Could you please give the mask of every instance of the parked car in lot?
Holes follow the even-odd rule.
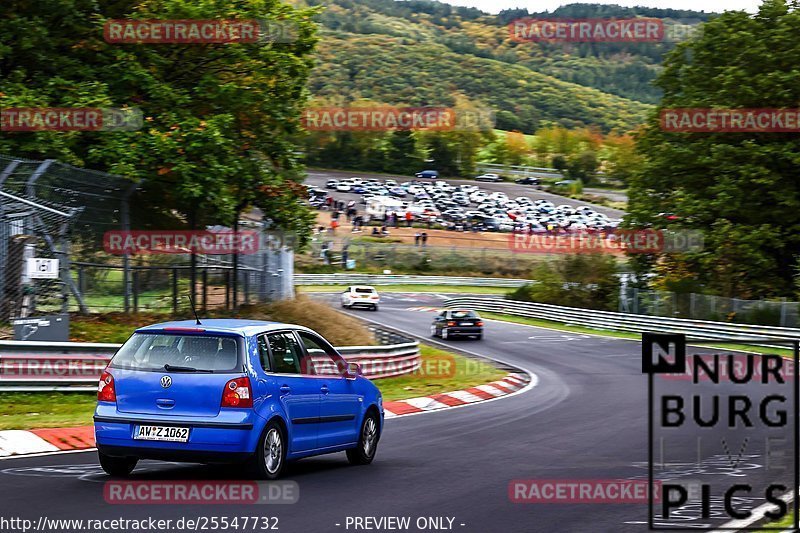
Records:
[[[541,181],[537,178],[531,177],[523,177],[525,178],[520,178],[515,180],[515,183],[525,185],[539,185]]]
[[[328,179],[326,183],[326,188],[331,189],[336,189],[338,185],[339,181],[335,179]]]
[[[439,175],[438,171],[434,170],[425,170],[415,174],[416,179],[417,178],[421,178],[438,179]]]
[[[217,463],[245,462],[257,478],[278,479],[288,460],[344,450],[352,464],[368,464],[373,460],[383,425],[384,416],[380,391],[362,375],[357,364],[346,362],[331,344],[313,331],[301,326],[264,321],[216,319],[212,320],[168,322],[138,329],[119,349],[100,378],[94,424],[100,466],[113,477],[130,475],[140,459]]]
[[[475,311],[462,309],[455,310],[446,310],[442,311],[435,317],[431,326],[431,335],[440,337],[444,339],[460,336],[468,336],[480,340],[483,335],[483,328],[484,324],[480,317]]]
[[[475,179],[476,181],[493,182],[498,182],[503,181],[501,177],[499,175],[491,173],[487,173],[476,177]]]
[[[380,296],[374,287],[370,286],[350,286],[341,294],[341,306],[345,308],[366,307],[377,312],[380,301]]]

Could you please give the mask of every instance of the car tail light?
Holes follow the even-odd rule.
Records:
[[[476,321],[476,326],[482,326],[484,325],[483,321],[478,321],[477,323]]]
[[[224,389],[220,406],[223,407],[229,407],[248,408],[253,406],[252,393],[249,377],[238,377],[227,382]]]
[[[455,326],[456,324],[456,322],[454,321],[448,321],[447,324],[447,326]]]
[[[98,384],[97,401],[116,402],[116,397],[114,379],[110,372],[104,371],[101,376]]]
[[[369,298],[374,299],[379,299],[379,295],[373,295]]]

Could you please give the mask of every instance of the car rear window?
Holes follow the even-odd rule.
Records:
[[[461,310],[457,311],[452,311],[450,316],[454,319],[477,318],[479,318],[477,314],[473,311],[465,310]]]
[[[165,365],[172,367],[180,367],[181,371],[216,372],[221,373],[235,371],[240,368],[241,338],[230,336],[183,335],[152,333],[135,333],[118,351],[111,361],[110,368],[147,371],[165,371]]]
[[[376,292],[372,289],[362,288],[356,288],[355,291],[356,293],[369,294]]]

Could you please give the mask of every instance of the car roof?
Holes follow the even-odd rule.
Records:
[[[167,328],[184,328],[188,330],[195,330],[202,329],[204,333],[231,333],[249,336],[265,332],[287,329],[296,329],[308,331],[313,331],[308,328],[297,325],[278,322],[243,319],[202,319],[200,325],[197,325],[195,320],[190,320],[174,321],[154,324],[137,329],[136,332],[146,332],[161,331]]]
[[[353,285],[349,287],[352,289],[368,289],[377,292],[375,288],[373,286],[357,285]]]

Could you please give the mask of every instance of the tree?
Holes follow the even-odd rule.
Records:
[[[665,96],[636,141],[645,159],[643,166],[631,179],[629,224],[635,227],[663,227],[669,225],[700,230],[705,234],[705,250],[685,256],[697,279],[712,291],[726,296],[755,297],[792,294],[794,270],[800,251],[800,141],[796,134],[774,133],[678,133],[662,131],[659,122],[660,110],[675,108],[796,108],[800,93],[795,64],[800,50],[800,12],[780,0],[767,0],[753,17],[743,12],[727,12],[706,23],[700,36],[679,46],[668,58],[658,82]],[[662,212],[676,213],[674,223],[656,215]]]
[[[273,205],[260,186],[276,183],[296,196],[301,168],[293,139],[300,130],[300,114],[306,99],[305,83],[312,66],[316,27],[311,18],[315,10],[296,9],[278,0],[259,0],[243,3],[232,0],[125,0],[118,2],[79,0],[43,0],[34,4],[23,0],[7,0],[3,9],[12,16],[0,18],[0,102],[3,107],[138,107],[144,115],[144,127],[134,132],[48,132],[5,135],[0,139],[0,151],[24,157],[48,157],[141,180],[149,193],[136,229],[148,227],[151,221],[172,218],[173,225],[200,228],[208,224],[235,224],[242,210]],[[109,44],[103,40],[103,23],[110,18],[163,19],[267,19],[295,26],[296,40],[287,43],[219,44]],[[296,222],[308,218],[299,202],[288,202],[292,212],[264,213],[278,224],[285,224],[308,235]]]
[[[568,160],[566,168],[566,171],[569,178],[582,181],[588,184],[594,180],[599,164],[596,153],[590,150],[587,150]]]

